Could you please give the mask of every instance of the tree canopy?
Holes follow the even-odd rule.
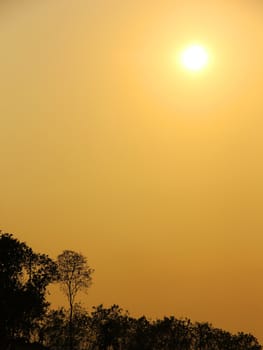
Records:
[[[59,282],[61,289],[67,297],[69,304],[69,324],[68,328],[69,332],[69,349],[73,350],[74,345],[73,328],[74,327],[73,320],[74,305],[76,297],[78,292],[82,291],[86,292],[90,286],[92,281],[91,274],[93,273],[93,269],[90,268],[85,257],[81,254],[70,250],[65,250],[58,256],[57,261],[57,268],[58,272],[57,277],[57,281]]]
[[[27,244],[16,239],[12,234],[0,233],[0,350],[7,350],[168,350],[263,350],[258,341],[253,335],[242,332],[235,334],[214,327],[208,322],[193,322],[189,319],[182,319],[172,316],[159,319],[151,320],[144,316],[137,318],[133,317],[116,304],[106,308],[102,305],[94,307],[90,312],[75,301],[79,291],[86,291],[90,287],[93,270],[89,266],[85,257],[79,253],[67,250],[60,254],[56,262],[44,254],[35,253]],[[59,282],[69,301],[69,308],[52,309],[46,299],[47,286],[54,281]]]
[[[32,333],[38,321],[44,314],[48,306],[45,296],[47,285],[52,282],[56,273],[56,265],[47,255],[34,253],[33,250],[24,243],[19,241],[10,234],[0,234],[0,328],[0,339],[4,342],[8,342],[8,339],[27,337]]]

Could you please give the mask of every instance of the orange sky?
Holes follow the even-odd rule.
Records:
[[[81,0],[11,1],[0,4],[0,91],[1,139],[0,225],[4,231],[11,232],[37,250],[55,257],[65,248],[82,252],[95,270],[94,283],[86,301],[87,305],[118,303],[135,315],[145,314],[152,317],[167,315],[186,316],[193,320],[210,321],[216,326],[235,331],[251,332],[263,342],[263,254],[263,215],[262,155],[263,107],[263,5],[257,0],[241,1],[161,1]],[[194,40],[201,43],[210,51],[210,64],[204,71],[197,74],[187,72],[177,65],[176,57],[182,48]],[[58,304],[58,296],[52,299]]]

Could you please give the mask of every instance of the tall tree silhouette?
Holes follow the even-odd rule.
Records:
[[[91,275],[95,271],[88,266],[87,260],[82,254],[69,250],[65,250],[59,255],[57,259],[58,275],[58,281],[60,285],[61,290],[66,296],[68,300],[69,304],[69,346],[70,350],[73,350],[73,314],[74,306],[77,294],[81,291],[86,292],[90,286],[92,281]]]
[[[1,233],[0,236],[0,326],[0,343],[3,349],[16,339],[23,338],[29,339],[31,333],[34,329],[38,320],[42,317],[48,305],[45,298],[46,287],[52,282],[56,273],[56,264],[46,255],[33,253],[33,250],[24,243],[14,238],[11,234]]]

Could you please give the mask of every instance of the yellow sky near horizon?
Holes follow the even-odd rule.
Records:
[[[262,321],[263,265],[262,211],[263,197],[262,135],[263,39],[263,5],[258,1],[168,1],[89,1],[79,0],[35,1],[26,0],[22,2],[10,1],[0,5],[0,90],[1,136],[0,140],[1,178],[0,228],[15,235],[38,251],[54,257],[64,249],[81,250],[95,270],[93,283],[87,301],[88,305],[117,303],[135,315],[144,314],[154,317],[173,314],[210,322],[223,329],[250,331],[263,341]],[[210,53],[210,64],[199,74],[187,72],[177,64],[176,57],[183,48],[195,40],[204,45]]]

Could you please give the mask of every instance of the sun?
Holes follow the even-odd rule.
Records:
[[[184,50],[181,55],[181,62],[184,67],[189,70],[194,71],[198,71],[204,68],[208,63],[208,54],[204,47],[203,47],[199,45],[191,45]]]

